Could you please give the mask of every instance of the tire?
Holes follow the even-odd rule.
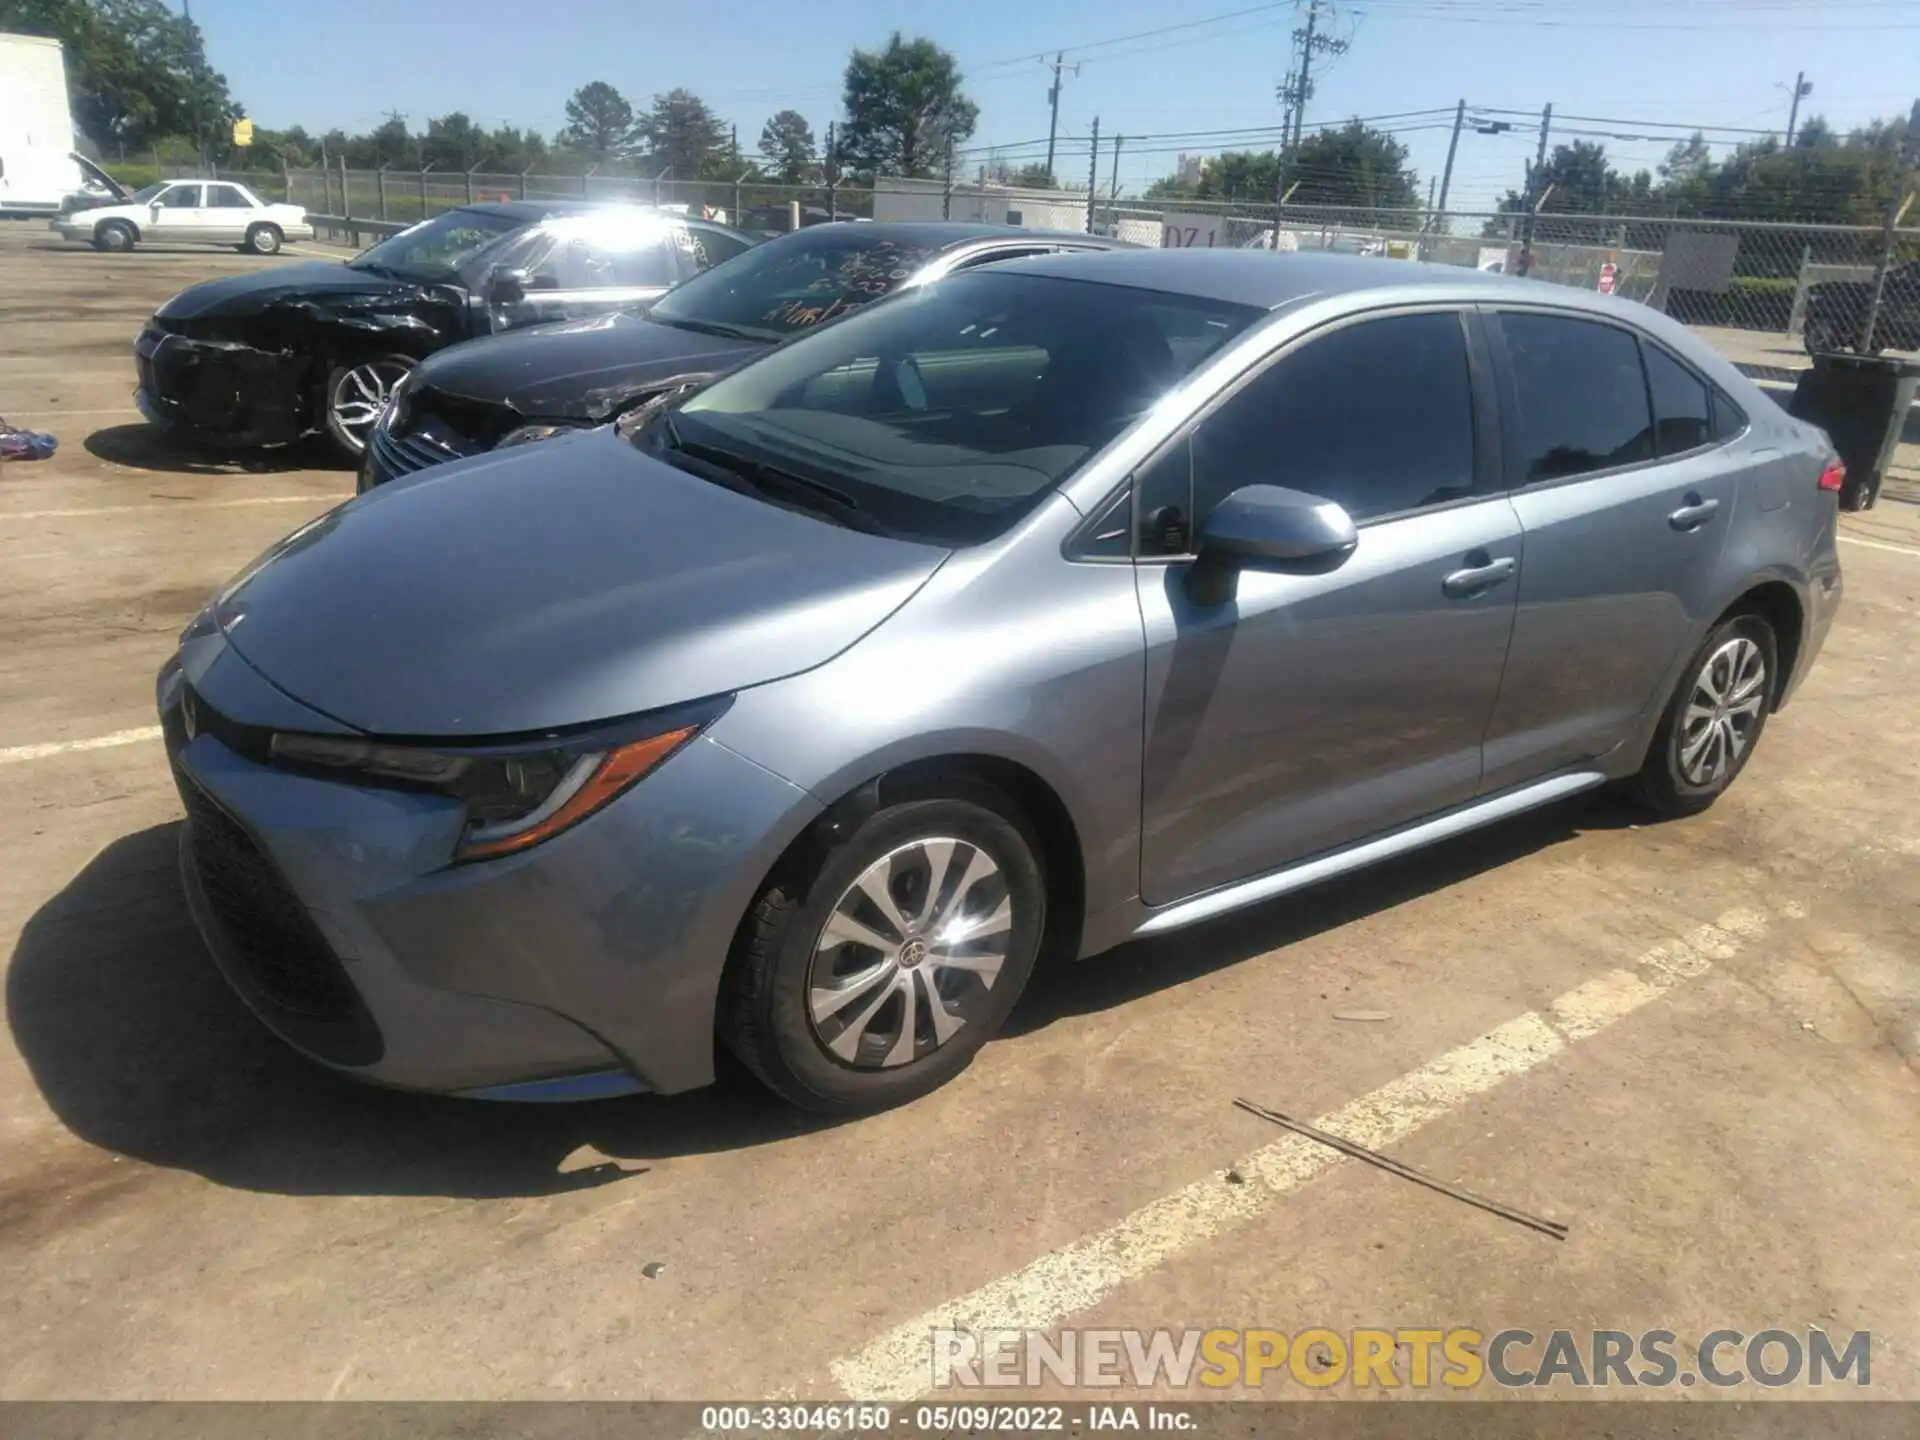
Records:
[[[413,360],[404,356],[386,356],[331,368],[320,397],[323,431],[331,449],[341,458],[357,464],[364,455],[367,441],[385,399],[398,379],[415,365]]]
[[[1046,924],[1046,885],[1035,837],[1015,807],[996,791],[957,780],[943,784],[944,794],[889,805],[760,893],[741,928],[723,980],[719,1017],[720,1040],[770,1089],[797,1106],[823,1114],[856,1114],[900,1104],[932,1091],[958,1074],[1005,1021],[1030,976]],[[956,941],[935,938],[965,917],[974,932]],[[936,867],[943,872],[931,911],[925,902]],[[890,900],[894,919],[871,896]]]
[[[1756,749],[1778,689],[1778,645],[1772,626],[1757,614],[1739,614],[1717,625],[1694,654],[1656,732],[1643,765],[1631,786],[1638,799],[1662,816],[1679,817],[1703,812],[1732,784]]]
[[[93,238],[93,245],[96,250],[105,253],[124,253],[133,250],[137,238],[134,229],[124,221],[114,220],[104,222],[97,226]]]
[[[247,229],[243,248],[251,253],[263,256],[277,254],[281,248],[284,237],[279,228],[271,223],[256,223]]]

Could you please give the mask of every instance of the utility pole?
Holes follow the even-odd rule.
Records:
[[[1047,172],[1051,178],[1054,174],[1054,169],[1060,98],[1062,89],[1061,76],[1064,56],[1063,52],[1058,52],[1051,66],[1053,77],[1048,96],[1050,107],[1050,120],[1047,157]],[[1071,69],[1076,76],[1080,67],[1076,63]]]
[[[1812,84],[1806,80],[1803,71],[1797,74],[1794,84],[1790,108],[1789,122],[1786,130],[1785,147],[1791,148],[1796,130],[1798,109],[1801,99],[1811,93]]]
[[[1279,88],[1278,95],[1284,106],[1282,153],[1277,170],[1275,198],[1275,248],[1279,245],[1280,210],[1292,188],[1289,183],[1295,154],[1302,140],[1306,105],[1313,92],[1312,66],[1315,55],[1323,51],[1335,55],[1346,52],[1348,42],[1317,34],[1317,26],[1322,0],[1308,0],[1306,26],[1293,32],[1293,38],[1299,46],[1300,60],[1297,75],[1291,75]]]
[[[1115,136],[1114,144],[1109,202],[1111,208],[1117,201],[1118,185],[1118,174],[1120,159],[1120,150],[1124,143],[1124,136]]]
[[[1095,220],[1097,197],[1097,186],[1099,131],[1099,118],[1095,116],[1092,125],[1089,177],[1089,188],[1087,206],[1087,234],[1095,234]]]
[[[1439,190],[1438,207],[1439,212],[1446,212],[1451,177],[1465,116],[1465,102],[1463,98],[1458,103],[1451,137]]]
[[[1544,179],[1544,165],[1550,133],[1552,107],[1550,103],[1544,106],[1535,164],[1528,174],[1526,193],[1526,212],[1523,218],[1523,231],[1522,250],[1517,262],[1517,274],[1524,277],[1529,274],[1531,267],[1536,215],[1538,207],[1544,200],[1544,194],[1536,198],[1536,191]]]

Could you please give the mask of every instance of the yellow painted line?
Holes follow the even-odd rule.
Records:
[[[0,510],[0,522],[72,518],[127,514],[147,514],[162,513],[174,507],[163,504],[13,511]],[[178,504],[195,512],[202,510],[303,503],[309,504],[334,505],[352,497],[343,495],[295,495],[251,497],[229,500],[200,500],[182,497]]]
[[[79,740],[42,743],[0,749],[0,765],[28,762],[70,753],[106,749],[158,740],[163,732],[159,726],[146,726]]]
[[[1916,558],[1920,558],[1920,549],[1860,538],[1842,534],[1837,537],[1841,542]]]
[[[931,1332],[937,1329],[1048,1331],[1186,1253],[1248,1222],[1326,1171],[1349,1161],[1341,1152],[1291,1133],[1236,1162],[1245,1183],[1232,1186],[1219,1171],[1131,1213],[1113,1224],[1042,1256],[1018,1271],[906,1320],[831,1366],[833,1377],[849,1396],[863,1400],[910,1400],[929,1393],[933,1385]],[[1649,949],[1631,969],[1613,970],[1555,999],[1542,1011],[1528,1011],[1314,1121],[1315,1126],[1374,1149],[1389,1147],[1600,1032],[1681,982],[1704,973],[1767,928],[1765,914],[1736,909],[1683,937]]]

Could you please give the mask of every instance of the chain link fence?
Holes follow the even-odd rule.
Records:
[[[1872,317],[1872,350],[1920,350],[1920,229],[1818,225],[1691,217],[1537,214],[1299,206],[1276,207],[1270,202],[1137,201],[1087,193],[883,178],[877,186],[776,184],[606,175],[369,170],[318,167],[273,173],[220,171],[267,198],[301,205],[317,216],[354,220],[365,231],[411,224],[447,209],[481,200],[579,200],[672,206],[762,233],[839,220],[976,220],[1074,231],[1092,229],[1136,244],[1275,249],[1347,253],[1461,266],[1616,294],[1654,307],[1689,325],[1743,333],[1783,371],[1805,363],[1806,351],[1861,349]]]

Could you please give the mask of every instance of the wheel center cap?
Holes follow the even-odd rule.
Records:
[[[914,968],[924,961],[928,952],[928,947],[923,940],[916,938],[909,940],[902,946],[898,956],[898,964],[904,968]]]

